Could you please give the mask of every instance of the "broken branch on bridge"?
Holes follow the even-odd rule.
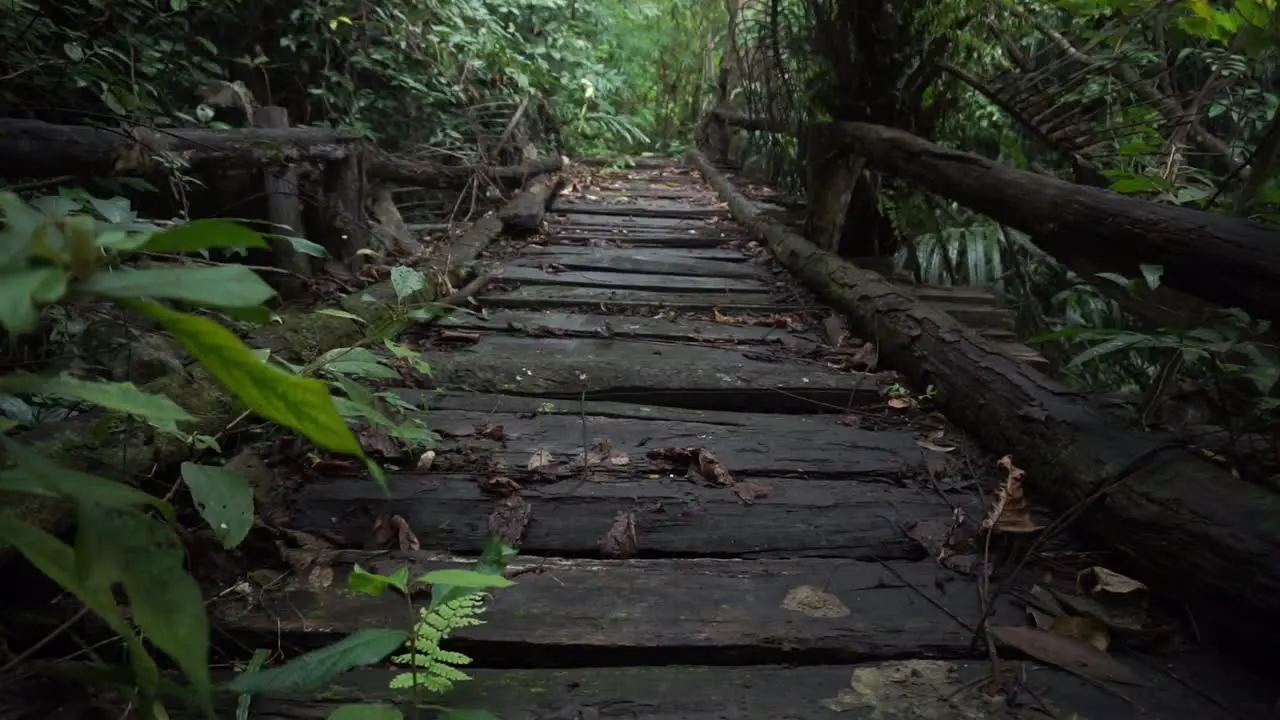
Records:
[[[1162,283],[1175,289],[1227,307],[1239,307],[1259,318],[1280,320],[1280,233],[1262,224],[1191,209],[1157,204],[1094,187],[1085,187],[1035,173],[1015,169],[970,153],[946,149],[900,130],[866,123],[837,123],[845,150],[864,157],[872,168],[898,176],[1024,232],[1044,251],[1057,258],[1085,257],[1114,270],[1137,276],[1143,263],[1163,267]]]
[[[690,154],[704,176],[728,203],[735,219],[768,244],[779,261],[833,307],[846,314],[858,330],[879,340],[879,357],[922,387],[933,384],[945,413],[996,451],[1011,452],[1019,466],[1027,469],[1026,484],[1040,498],[1066,510],[1102,491],[1103,497],[1081,519],[1088,533],[1105,541],[1132,565],[1143,568],[1153,584],[1176,589],[1226,632],[1280,640],[1280,523],[1280,497],[1233,475],[1232,471],[1160,435],[1125,429],[1078,394],[997,351],[990,343],[873,273],[822,251],[809,241],[768,219],[696,150]],[[957,163],[951,152],[937,148],[946,163]]]
[[[558,193],[563,190],[567,183],[563,175],[540,175],[529,182],[522,191],[502,208],[498,214],[506,232],[513,234],[525,234],[537,232],[551,204]]]

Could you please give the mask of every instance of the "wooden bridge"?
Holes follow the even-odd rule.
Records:
[[[293,651],[314,648],[358,629],[406,622],[402,598],[357,596],[344,590],[353,565],[388,573],[406,564],[416,573],[476,555],[492,532],[521,548],[511,573],[518,585],[496,593],[484,625],[461,632],[452,647],[475,658],[474,680],[440,701],[449,706],[485,708],[504,718],[1118,718],[1262,718],[1269,699],[1218,660],[1189,653],[1114,656],[1027,647],[1028,603],[1048,589],[1072,591],[1076,570],[1090,567],[1090,557],[1067,545],[1023,569],[1001,593],[983,578],[984,549],[973,533],[987,513],[980,498],[1010,472],[879,366],[873,339],[852,336],[838,318],[781,271],[693,171],[674,165],[610,175],[559,200],[548,236],[504,243],[491,253],[503,272],[478,298],[475,312],[419,338],[434,374],[406,396],[422,399],[443,442],[428,469],[393,474],[389,500],[365,476],[332,474],[304,481],[266,513],[306,538],[285,551],[293,572],[257,577],[257,586],[212,601],[217,624],[239,638]],[[320,718],[342,703],[386,696],[390,671],[372,670],[345,676],[320,700],[255,701],[255,717]],[[914,294],[991,334],[1008,320],[985,294],[912,287]],[[1000,643],[991,647],[980,630],[987,610]]]

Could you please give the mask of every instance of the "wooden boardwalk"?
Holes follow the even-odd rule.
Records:
[[[275,512],[281,524],[327,542],[285,550],[294,570],[252,593],[223,595],[212,610],[223,631],[273,648],[309,649],[361,628],[404,624],[403,599],[354,596],[343,589],[353,564],[388,573],[407,563],[418,573],[479,552],[491,530],[505,534],[520,546],[515,587],[497,592],[484,625],[461,632],[452,648],[474,656],[476,680],[442,701],[526,719],[650,718],[1179,718],[1260,717],[1266,701],[1215,658],[1192,655],[1121,658],[1133,676],[1115,685],[1021,660],[1010,650],[994,683],[988,646],[974,640],[983,598],[976,575],[934,561],[927,528],[946,528],[956,513],[982,518],[977,487],[993,478],[992,460],[911,396],[901,396],[868,349],[771,265],[694,175],[676,167],[624,173],[558,201],[549,237],[499,247],[503,275],[478,300],[484,312],[432,331],[425,354],[434,371],[429,387],[413,392],[430,407],[429,424],[446,439],[429,471],[394,473],[389,500],[365,477],[326,476],[300,485]],[[386,696],[387,670],[348,675],[322,702],[263,702],[254,717],[318,717],[350,698]],[[1015,591],[997,599],[991,624],[1025,627],[1028,616]]]

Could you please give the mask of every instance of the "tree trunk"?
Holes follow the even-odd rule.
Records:
[[[1012,453],[1014,462],[1027,471],[1025,483],[1033,496],[1064,508],[1101,496],[1080,521],[1085,531],[1106,543],[1155,587],[1188,599],[1203,618],[1268,654],[1276,654],[1280,633],[1280,496],[1233,476],[1229,468],[1214,463],[1164,437],[1122,428],[1081,396],[1008,357],[946,315],[923,304],[877,275],[825,253],[807,240],[768,220],[715,169],[695,152],[694,162],[729,205],[734,218],[767,243],[776,258],[834,308],[844,312],[860,332],[878,339],[881,359],[920,386],[933,385],[948,417],[976,435],[991,450]]]
[[[872,167],[914,183],[1029,234],[1035,243],[1053,257],[1082,256],[1130,276],[1139,276],[1142,263],[1163,266],[1162,282],[1171,288],[1229,307],[1240,307],[1256,317],[1280,320],[1280,232],[1260,224],[1179,207],[1159,205],[1097,188],[1083,187],[1034,173],[1016,170],[968,153],[946,149],[899,130],[865,123],[839,123],[846,152],[865,156]]]
[[[825,123],[808,125],[804,146],[807,198],[807,214],[805,224],[805,234],[822,249],[833,252],[839,248],[853,192],[866,161],[843,152],[832,152],[832,125]]]
[[[294,166],[286,165],[263,170],[264,193],[266,197],[267,219],[272,225],[271,233],[296,237],[304,235],[299,174]],[[308,255],[295,251],[289,241],[273,236],[270,241],[275,266],[289,271],[298,276],[307,277],[312,273]],[[268,106],[260,109],[255,118],[258,128],[287,129],[289,125],[287,111],[284,107]],[[297,279],[292,277],[281,290],[294,294],[299,289]]]

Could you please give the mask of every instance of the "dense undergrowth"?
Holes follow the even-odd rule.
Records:
[[[515,162],[540,152],[591,155],[675,154],[694,141],[701,116],[722,101],[793,123],[841,117],[858,89],[844,86],[830,59],[855,41],[827,21],[833,4],[814,0],[760,2],[516,0],[324,0],[315,3],[233,0],[82,0],[59,4],[13,0],[0,22],[0,104],[10,116],[110,126],[122,120],[164,127],[238,126],[243,103],[284,106],[296,123],[356,128],[385,149],[432,153],[461,162]],[[116,683],[147,717],[163,717],[165,704],[209,709],[214,693],[201,591],[185,567],[171,491],[134,487],[53,463],[18,433],[92,407],[109,409],[111,423],[138,422],[203,456],[183,466],[179,480],[224,548],[237,548],[254,526],[253,491],[222,457],[231,428],[192,430],[189,412],[161,394],[122,383],[90,379],[58,362],[91,315],[123,325],[150,322],[166,329],[244,411],[306,436],[320,448],[364,458],[348,421],[377,425],[422,452],[436,439],[419,412],[369,388],[415,360],[395,339],[395,330],[434,311],[419,295],[431,280],[408,268],[392,268],[389,318],[356,342],[298,364],[247,345],[229,329],[272,322],[275,292],[252,270],[220,252],[265,246],[263,238],[229,222],[146,222],[123,197],[163,193],[145,182],[92,179],[88,188],[10,178],[15,192],[0,197],[6,225],[0,244],[0,321],[13,350],[20,334],[39,330],[35,354],[14,358],[0,383],[5,451],[13,466],[0,472],[0,490],[72,504],[80,532],[70,543],[7,512],[0,514],[0,543],[17,549],[121,638],[117,652],[76,668],[81,677]],[[1061,82],[1077,73],[1049,57],[1066,42],[1099,64],[1062,94],[1081,108],[1076,142],[1113,190],[1171,203],[1280,223],[1280,189],[1275,180],[1280,92],[1280,33],[1274,0],[1238,0],[1231,9],[1198,1],[1153,5],[1122,0],[1062,0],[1041,4],[927,3],[904,28],[902,77],[920,79],[939,61],[964,72],[937,72],[920,90],[912,128],[934,140],[1025,168],[1071,177],[1072,164],[985,91],[963,79],[1041,75]],[[1116,296],[1038,251],[1032,239],[954,204],[882,177],[875,203],[901,241],[897,261],[927,283],[990,288],[1017,306],[1024,335],[1040,335],[1060,374],[1085,389],[1153,393],[1177,377],[1213,391],[1215,402],[1244,385],[1246,429],[1270,428],[1279,369],[1270,329],[1234,310],[1196,327],[1159,328],[1124,310]],[[404,646],[397,686],[413,691],[413,705],[462,717],[483,717],[481,711],[434,707],[428,696],[466,678],[457,667],[467,659],[440,646],[450,630],[474,622],[511,551],[493,542],[472,571],[352,575],[352,589],[374,595],[432,585],[431,602],[408,610],[418,632],[372,631],[266,671],[262,655],[218,691],[232,695],[315,690],[341,670],[380,662]],[[1128,62],[1155,88],[1196,89],[1195,122],[1226,144],[1226,157],[1205,152],[1170,127],[1159,106],[1107,69]],[[799,146],[786,135],[758,133],[739,139],[739,160],[783,188],[803,189]],[[1160,268],[1148,266],[1140,278],[1103,277],[1121,292],[1140,298],[1160,286]],[[343,719],[396,717],[394,708],[372,705],[344,709]],[[0,662],[9,671],[31,657],[17,649]],[[111,594],[122,586],[129,612]],[[168,265],[134,268],[137,258]]]

